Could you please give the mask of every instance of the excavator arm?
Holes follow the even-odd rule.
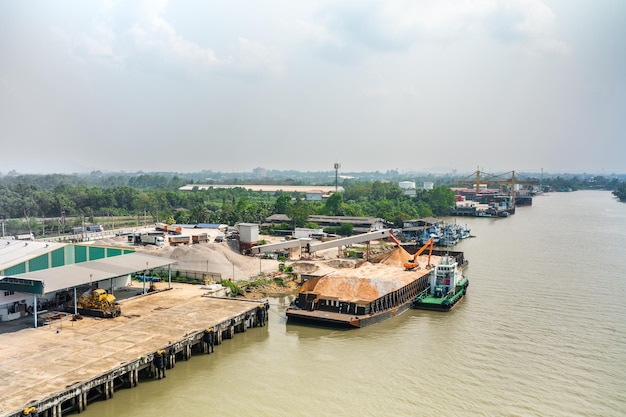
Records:
[[[397,247],[401,247],[401,246],[400,242],[396,239],[393,233],[393,231],[391,228],[389,231],[389,238],[395,243]]]
[[[432,237],[413,255],[412,259],[405,263],[404,266],[406,270],[410,270],[414,269],[418,266],[417,259],[427,248],[429,248],[428,267],[431,263],[431,257],[434,244],[434,238]]]

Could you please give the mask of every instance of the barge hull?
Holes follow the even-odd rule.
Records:
[[[303,310],[295,308],[289,308],[286,312],[287,317],[290,322],[294,322],[317,325],[325,327],[352,328],[360,328],[379,323],[401,314],[411,307],[411,300],[396,307],[372,314],[357,316],[318,310],[312,311]]]
[[[454,303],[455,304],[445,305],[440,302],[442,301],[432,300],[425,299],[420,302],[414,302],[411,308],[423,310],[440,311],[447,312],[454,308],[464,297],[464,296],[459,297]]]
[[[467,288],[470,283],[466,280],[463,284],[459,286],[456,293],[450,297],[436,297],[428,295],[426,296],[417,296],[413,301],[412,308],[416,309],[438,311],[449,311],[455,307],[465,296],[467,293]]]

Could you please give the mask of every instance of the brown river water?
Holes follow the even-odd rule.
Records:
[[[470,263],[466,272],[470,281],[468,296],[450,313],[411,310],[398,317],[370,327],[345,331],[287,324],[284,313],[289,298],[271,299],[269,327],[250,329],[217,347],[213,355],[195,355],[189,362],[178,362],[163,380],[141,382],[137,388],[116,391],[112,400],[92,403],[82,415],[86,417],[141,416],[571,416],[626,416],[626,204],[620,203],[608,192],[581,191],[569,193],[557,193],[536,197],[531,207],[518,207],[516,214],[506,219],[457,218],[456,222],[469,225],[475,237],[459,243],[454,249],[463,251]]]

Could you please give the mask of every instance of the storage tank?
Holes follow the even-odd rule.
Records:
[[[399,181],[399,186],[402,190],[406,190],[415,189],[415,182],[413,181],[401,181],[400,183]]]

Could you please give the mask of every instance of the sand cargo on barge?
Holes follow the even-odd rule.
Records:
[[[410,255],[406,250],[399,246],[391,251],[358,265],[354,268],[339,270],[309,280],[303,284],[294,301],[286,311],[287,320],[317,325],[353,328],[362,327],[381,322],[402,313],[411,307],[416,296],[429,289],[432,270],[432,266],[441,263],[446,255],[437,251],[419,256]],[[466,265],[462,251],[454,254],[458,265]],[[406,268],[406,264],[411,264],[411,269]]]

